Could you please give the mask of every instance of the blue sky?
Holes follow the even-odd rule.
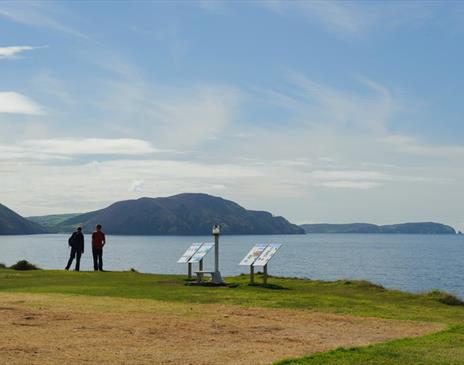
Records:
[[[187,191],[211,193],[235,200],[248,208],[269,210],[298,223],[366,221],[376,223],[434,220],[464,228],[461,206],[463,185],[464,129],[463,77],[464,6],[459,2],[303,2],[274,1],[238,2],[205,1],[163,2],[4,2],[0,2],[0,178],[1,202],[25,215],[83,211],[99,208],[118,200],[148,196],[165,196]]]

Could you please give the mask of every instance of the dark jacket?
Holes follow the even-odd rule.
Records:
[[[81,232],[75,231],[77,232],[73,232],[72,236],[69,239],[69,246],[70,246],[78,251],[79,251],[82,253],[84,253],[84,236]]]

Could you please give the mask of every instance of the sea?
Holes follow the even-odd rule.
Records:
[[[388,234],[310,234],[306,235],[257,235],[221,236],[219,242],[219,265],[222,276],[230,276],[248,272],[249,267],[237,265],[254,245],[260,243],[279,243],[283,245],[269,263],[268,268],[269,275],[316,279],[320,280],[357,279],[367,280],[390,288],[413,292],[421,292],[437,289],[450,292],[464,299],[464,235],[410,235]],[[140,272],[167,274],[187,274],[186,264],[178,264],[177,260],[193,242],[213,242],[213,236],[109,236],[104,251],[104,270],[128,270],[133,268]],[[63,269],[68,259],[69,250],[67,242],[69,235],[57,234],[14,236],[0,236],[0,263],[11,265],[19,260],[25,259],[44,269]],[[81,270],[93,270],[90,237],[85,236],[85,250],[81,263]],[[205,269],[212,269],[214,265],[214,253],[212,249],[204,259]]]

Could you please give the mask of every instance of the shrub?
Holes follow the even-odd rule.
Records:
[[[0,269],[3,269],[7,268],[5,264],[1,263],[0,264]]]
[[[371,281],[363,280],[342,280],[335,282],[337,283],[341,283],[348,286],[354,285],[363,288],[368,288],[372,289],[385,290],[385,289],[382,285],[370,282]]]
[[[10,267],[11,269],[18,270],[38,270],[39,268],[34,265],[26,260],[20,260],[15,264]]]
[[[426,294],[430,297],[431,297],[441,303],[452,306],[464,306],[464,301],[452,294],[438,290],[434,290]]]

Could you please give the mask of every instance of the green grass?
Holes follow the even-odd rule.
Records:
[[[354,364],[371,365],[460,365],[464,364],[464,326],[455,326],[447,330],[434,334],[418,338],[393,341],[388,343],[363,347],[345,349],[341,348],[326,353],[322,353],[298,359],[291,359],[278,362],[275,364],[284,365],[350,365]]]
[[[464,307],[459,302],[439,292],[434,292],[420,295],[390,290],[362,281],[346,281],[327,282],[285,278],[270,278],[271,286],[267,288],[260,286],[248,286],[248,276],[230,277],[226,281],[238,284],[234,287],[205,287],[189,286],[184,277],[173,275],[156,275],[133,272],[70,272],[42,270],[22,272],[0,268],[0,292],[52,293],[131,298],[139,298],[186,303],[220,303],[259,307],[288,308],[298,310],[306,310],[392,319],[427,321],[445,323],[449,327],[444,331],[420,338],[397,341],[373,346],[350,349],[341,349],[294,360],[286,360],[280,364],[380,364],[397,365],[420,364],[464,364]]]

